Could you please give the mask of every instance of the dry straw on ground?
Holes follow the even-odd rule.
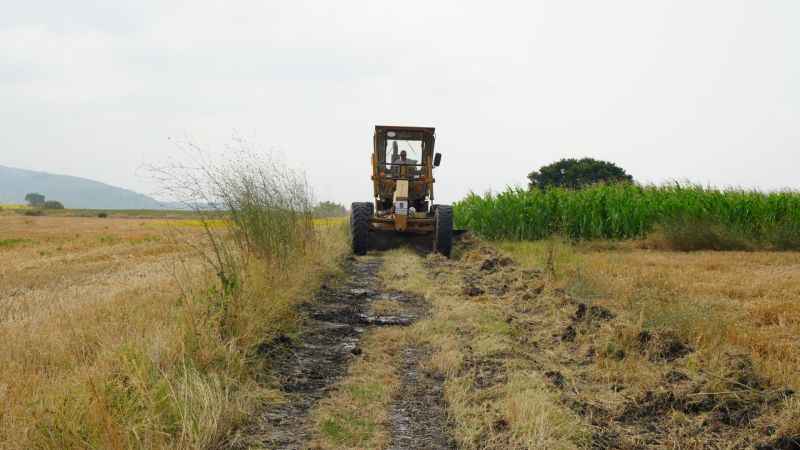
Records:
[[[7,263],[0,268],[0,402],[0,449],[37,448],[209,448],[223,445],[232,429],[244,421],[257,406],[276,399],[277,393],[269,388],[253,349],[276,334],[291,332],[297,324],[293,304],[307,296],[327,273],[337,270],[339,257],[346,251],[346,230],[342,224],[315,228],[302,191],[291,190],[305,182],[285,173],[277,174],[278,185],[270,184],[270,167],[251,161],[244,165],[233,164],[199,174],[188,187],[194,193],[221,200],[223,211],[197,211],[190,220],[200,220],[200,226],[181,220],[135,218],[29,217],[9,213],[0,216],[1,255]]]

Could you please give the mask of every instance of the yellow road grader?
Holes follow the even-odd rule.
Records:
[[[353,253],[363,256],[369,249],[379,233],[399,234],[406,237],[432,235],[432,250],[449,257],[451,253],[453,238],[453,214],[451,205],[434,205],[434,184],[433,169],[441,164],[441,153],[434,153],[435,139],[435,128],[427,127],[389,126],[377,125],[375,129],[371,162],[374,202],[357,202],[352,204],[350,221]]]

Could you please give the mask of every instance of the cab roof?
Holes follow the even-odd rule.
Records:
[[[435,135],[435,127],[419,127],[403,126],[381,125],[375,125],[375,135],[383,135],[388,132],[395,132],[397,135],[391,138],[403,140],[426,140]]]

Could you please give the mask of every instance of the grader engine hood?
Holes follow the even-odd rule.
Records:
[[[399,231],[405,231],[407,226],[409,209],[408,202],[408,190],[409,184],[408,180],[397,180],[394,195],[394,206],[395,228]]]

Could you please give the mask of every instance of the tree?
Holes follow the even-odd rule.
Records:
[[[332,202],[327,201],[323,201],[316,205],[313,209],[313,213],[315,217],[323,218],[330,217],[338,217],[347,215],[347,210],[343,205]]]
[[[577,189],[600,182],[610,183],[627,182],[632,182],[633,178],[614,163],[588,158],[577,159],[569,158],[542,167],[537,171],[531,172],[528,176],[530,189],[538,188],[543,189],[550,187],[563,187],[573,189]]]
[[[43,204],[43,208],[46,209],[64,209],[64,207],[62,203],[58,201],[50,200],[49,201],[45,201]]]
[[[45,202],[45,196],[41,194],[37,193],[29,193],[25,195],[25,199],[29,204],[29,205],[33,207],[37,207],[42,206]]]

